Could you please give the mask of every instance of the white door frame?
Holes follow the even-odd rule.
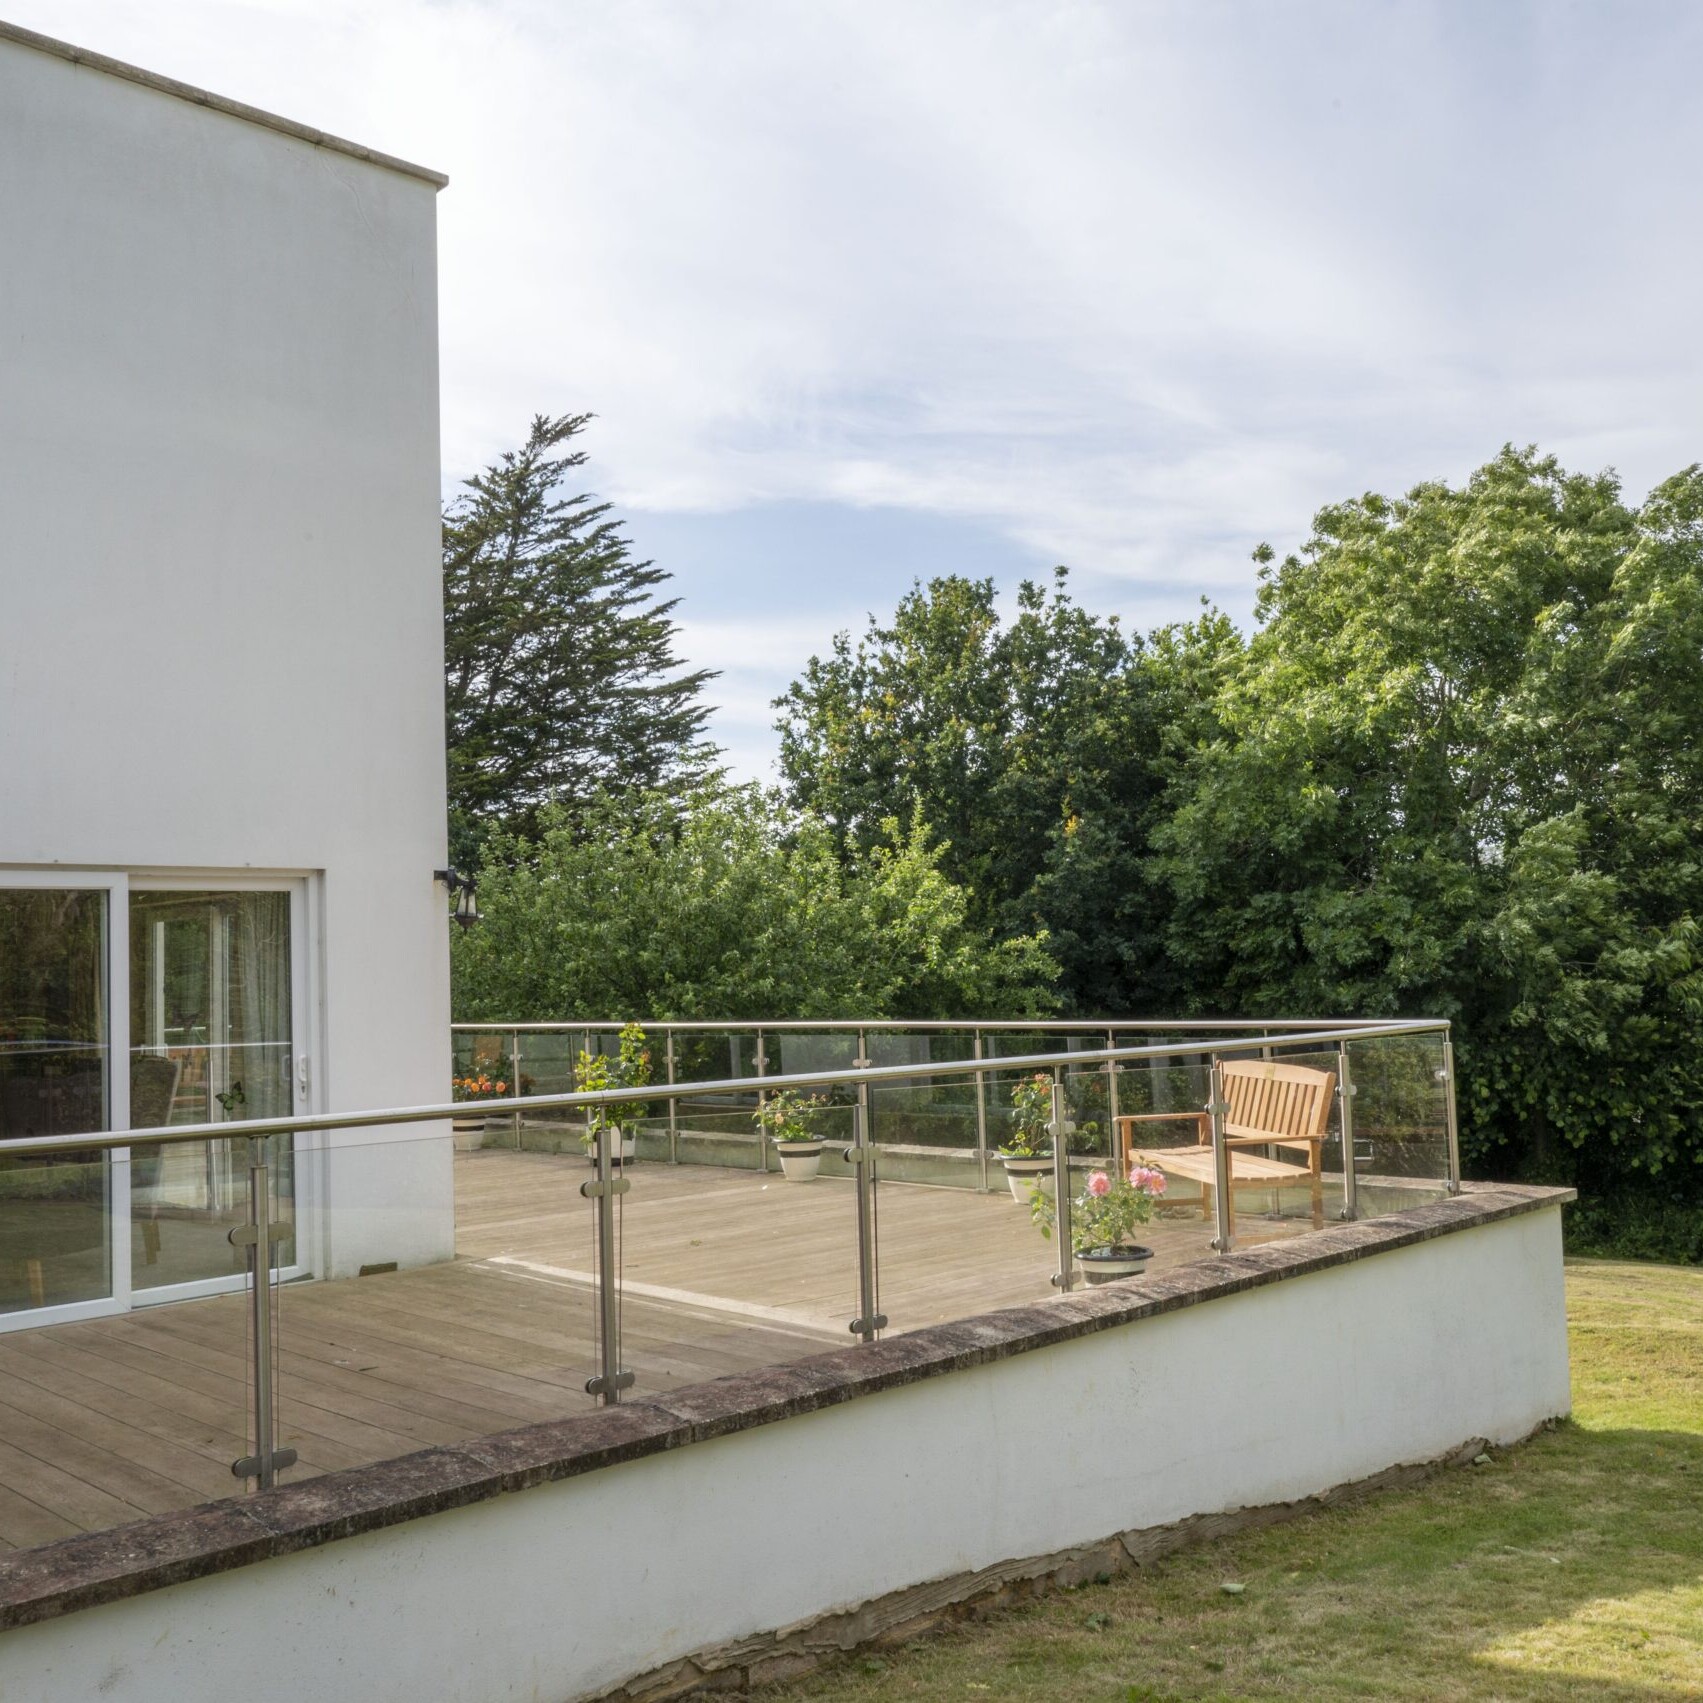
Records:
[[[315,1016],[317,1006],[311,974],[317,955],[308,949],[312,919],[307,895],[313,877],[306,873],[207,870],[134,871],[129,877],[128,890],[153,892],[284,891],[290,896],[291,1049],[287,1065],[293,1087],[292,1116],[314,1111],[320,1073],[312,1067],[318,1056]],[[297,1137],[294,1146],[293,1200],[296,1234],[294,1261],[277,1272],[283,1282],[317,1269],[314,1228],[320,1215],[309,1209],[318,1170],[301,1162],[305,1153],[323,1142],[323,1137]],[[247,1281],[243,1273],[129,1291],[129,1305],[139,1308],[241,1290]],[[232,1121],[232,1139],[241,1135],[240,1120]]]
[[[129,899],[130,891],[287,891],[290,895],[291,961],[291,1075],[294,1085],[293,1114],[307,1114],[319,1109],[323,1071],[316,1066],[323,1057],[320,988],[318,872],[297,870],[274,871],[170,868],[90,869],[38,865],[0,868],[0,888],[99,891],[106,895],[105,990],[107,1005],[106,1110],[109,1131],[130,1128],[128,1063],[134,1039],[130,1034]],[[115,1315],[136,1308],[241,1289],[247,1279],[238,1274],[137,1291],[131,1281],[130,1149],[111,1148],[107,1172],[108,1249],[111,1264],[109,1294],[92,1300],[0,1314],[0,1333]],[[303,1159],[325,1143],[322,1135],[297,1137],[295,1175],[296,1261],[278,1274],[287,1279],[317,1270],[322,1213],[317,1191],[321,1168]]]

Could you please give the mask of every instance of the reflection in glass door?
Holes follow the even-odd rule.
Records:
[[[163,891],[132,889],[129,899],[131,1128],[212,1123],[291,1114],[292,1109],[291,902],[288,891]],[[246,1142],[235,1139],[133,1150],[131,1158],[131,1276],[137,1292],[237,1275],[243,1269],[241,1252],[230,1245],[227,1231],[247,1218]],[[287,1152],[274,1170],[279,1193],[274,1218],[291,1218],[293,1169]]]
[[[108,1128],[107,892],[65,888],[0,887],[0,1139],[95,1132]],[[0,1314],[95,1300],[112,1295],[108,1202],[111,1168],[107,1155],[95,1151],[46,1156],[0,1157]]]

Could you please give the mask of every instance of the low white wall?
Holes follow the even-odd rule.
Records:
[[[0,1696],[61,1703],[100,1698],[225,1703],[233,1696],[358,1697],[365,1703],[560,1703],[722,1641],[788,1625],[912,1585],[1199,1514],[1290,1500],[1442,1453],[1473,1437],[1512,1442],[1569,1407],[1559,1207],[1491,1223],[793,1418],[9,1633],[0,1638]]]

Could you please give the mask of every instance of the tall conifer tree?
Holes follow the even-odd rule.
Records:
[[[700,778],[714,767],[716,751],[703,737],[709,709],[700,695],[711,671],[687,671],[674,653],[676,599],[657,600],[668,572],[635,558],[609,504],[571,491],[564,481],[588,459],[574,443],[592,415],[535,416],[525,444],[487,466],[446,509],[443,530],[447,738],[452,849],[459,861],[476,862],[478,845],[493,828],[528,834],[545,802],[568,808],[591,795],[647,790]]]

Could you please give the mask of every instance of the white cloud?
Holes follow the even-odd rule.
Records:
[[[1128,593],[1130,604],[1184,613],[1200,588],[1246,604],[1252,542],[1294,543],[1317,505],[1352,492],[1462,474],[1506,440],[1538,440],[1587,466],[1614,460],[1635,491],[1699,456],[1703,410],[1693,306],[1703,233],[1689,214],[1703,115],[1692,88],[1703,14],[1690,6],[1232,5],[1073,0],[724,0],[721,4],[519,0],[13,0],[18,20],[448,170],[441,206],[444,447],[450,471],[466,471],[512,441],[536,409],[594,408],[597,484],[634,512],[723,512],[789,500],[891,505],[972,520]],[[831,631],[834,588],[802,586],[783,618]],[[770,656],[797,654],[796,636],[771,627]]]

